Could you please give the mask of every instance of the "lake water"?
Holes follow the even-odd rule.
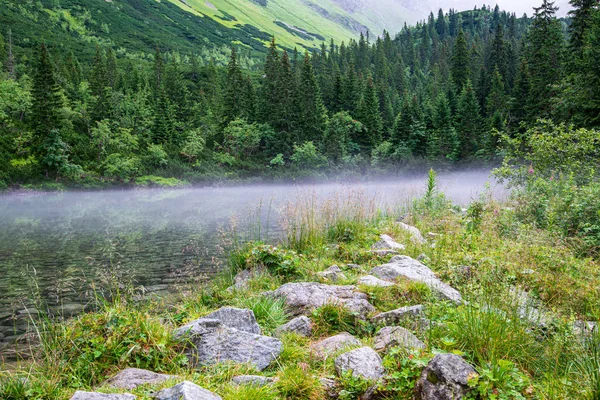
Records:
[[[410,177],[402,177],[367,183],[334,183],[306,185],[265,185],[213,188],[153,189],[114,191],[49,193],[14,193],[0,196],[0,342],[11,340],[26,329],[27,308],[32,309],[32,299],[40,299],[52,309],[69,314],[79,313],[95,293],[101,293],[104,288],[116,284],[143,287],[146,292],[166,293],[189,281],[206,279],[219,270],[223,258],[222,233],[235,219],[239,231],[255,238],[259,219],[262,225],[261,236],[272,240],[277,238],[279,222],[278,210],[287,202],[308,194],[319,199],[350,191],[362,191],[383,207],[396,204],[400,205],[423,192],[427,178],[426,173]],[[489,172],[452,173],[438,176],[441,190],[456,203],[466,204],[484,190],[489,181],[496,194],[504,192],[489,176]]]

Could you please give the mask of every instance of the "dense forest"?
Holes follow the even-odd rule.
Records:
[[[600,125],[600,12],[597,0],[573,0],[569,19],[557,19],[554,3],[544,0],[531,18],[485,7],[463,12],[440,12],[413,27],[406,26],[393,37],[387,32],[375,38],[364,35],[347,43],[324,43],[321,50],[313,53],[278,49],[275,37],[260,63],[242,62],[249,54],[243,45],[233,45],[227,65],[192,52],[185,53],[169,48],[169,43],[156,43],[153,58],[104,45],[87,43],[86,50],[57,48],[41,43],[34,58],[18,53],[22,47],[13,40],[10,23],[0,37],[0,185],[6,187],[29,183],[56,182],[89,187],[109,183],[169,183],[172,177],[191,182],[229,178],[305,176],[344,171],[394,170],[416,163],[456,163],[476,160],[495,161],[504,155],[503,143],[523,136],[539,123],[591,128]]]

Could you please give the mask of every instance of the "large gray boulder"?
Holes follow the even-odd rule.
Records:
[[[102,393],[92,392],[77,391],[71,398],[70,400],[135,400],[136,396],[129,394],[106,394]]]
[[[459,356],[454,354],[438,354],[433,358],[422,372],[420,379],[418,380],[415,389],[417,400],[461,400],[470,390],[468,383],[469,378],[477,375],[475,369],[463,359]]]
[[[293,315],[299,315],[308,314],[317,308],[327,304],[340,304],[346,307],[350,311],[361,317],[365,317],[367,313],[375,311],[375,309],[368,301],[367,295],[356,291],[356,287],[351,285],[345,286],[328,285],[314,282],[301,282],[299,283],[289,283],[285,284],[269,294],[284,299],[287,307]]]
[[[369,347],[362,347],[343,354],[336,358],[335,362],[334,362],[337,373],[341,376],[348,371],[352,371],[352,376],[356,377],[360,377],[371,380],[377,380],[384,376],[385,370],[383,366],[382,359],[376,351]]]
[[[357,285],[367,286],[374,287],[388,287],[395,286],[395,284],[394,283],[383,280],[371,275],[367,275],[362,277],[357,281]]]
[[[312,322],[308,317],[304,316],[300,316],[293,319],[287,323],[277,328],[275,332],[275,336],[279,336],[285,333],[290,332],[295,333],[301,336],[309,337],[312,333]]]
[[[417,305],[415,306],[409,306],[400,308],[386,312],[381,313],[376,315],[371,318],[371,322],[377,325],[383,325],[388,326],[392,325],[401,324],[405,322],[412,322],[420,319],[424,317],[424,307],[421,305]]]
[[[332,355],[337,352],[346,348],[354,346],[361,346],[361,342],[353,336],[348,333],[344,332],[334,336],[326,338],[322,340],[311,345],[311,350],[317,357],[321,358],[325,358]]]
[[[394,281],[399,278],[403,278],[413,281],[424,283],[430,287],[432,291],[442,298],[460,304],[462,300],[461,294],[455,289],[443,282],[427,267],[418,261],[408,256],[395,256],[386,264],[376,267],[371,270],[371,274],[379,278],[390,281]]]
[[[423,349],[426,347],[424,343],[416,337],[416,336],[406,329],[398,326],[391,326],[381,328],[375,337],[374,349],[378,351],[383,351],[393,347],[400,347],[408,349]]]
[[[132,390],[141,385],[148,384],[152,385],[161,383],[167,380],[177,378],[176,376],[160,374],[146,370],[134,368],[128,368],[121,371],[104,383],[111,387],[123,389]]]
[[[256,320],[253,311],[248,309],[241,309],[230,307],[224,307],[205,316],[206,319],[215,319],[220,321],[223,325],[240,330],[241,331],[257,334],[261,334],[261,329]]]
[[[376,242],[371,248],[373,250],[404,250],[405,246],[396,242],[393,238],[383,233],[380,237],[380,241]]]
[[[406,224],[402,222],[398,222],[398,226],[403,230],[409,233],[412,241],[417,244],[425,244],[426,242],[425,238],[422,235],[419,229],[413,226]]]
[[[222,400],[222,398],[216,394],[193,383],[188,381],[183,382],[170,388],[164,389],[158,392],[154,397],[157,400]]]
[[[259,370],[265,369],[282,351],[283,345],[278,339],[243,331],[223,325],[219,320],[202,318],[175,331],[175,336],[186,343],[186,352],[194,365],[205,365],[228,361],[239,363],[251,363]]]

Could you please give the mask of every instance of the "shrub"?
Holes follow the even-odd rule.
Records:
[[[292,277],[298,275],[299,269],[300,258],[296,252],[275,246],[259,244],[251,248],[249,253],[245,254],[246,267],[256,268],[259,267],[265,267],[271,274],[287,277]]]
[[[383,359],[383,364],[386,370],[390,372],[381,386],[380,390],[392,398],[412,398],[416,382],[419,378],[422,371],[433,357],[432,354],[423,352],[418,350],[408,351],[405,348],[393,347]]]

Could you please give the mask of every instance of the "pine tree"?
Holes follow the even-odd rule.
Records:
[[[507,74],[507,64],[508,66],[507,57],[506,44],[504,36],[504,29],[502,25],[498,24],[495,31],[495,35],[491,45],[490,52],[489,60],[488,71],[493,71],[497,68],[500,74],[504,78]]]
[[[310,55],[306,51],[301,69],[300,78],[298,86],[298,112],[299,116],[296,134],[299,143],[310,141],[317,143],[322,137],[327,118],[326,111],[321,98],[320,92],[312,67]]]
[[[223,96],[222,123],[223,129],[232,121],[238,118],[243,114],[244,106],[240,89],[244,85],[242,73],[237,60],[237,52],[234,46],[231,50],[230,60],[227,69],[227,73]]]
[[[454,47],[452,58],[452,63],[451,68],[453,80],[458,91],[460,92],[471,75],[470,66],[470,57],[464,32],[461,29],[458,34]]]
[[[547,0],[543,0],[543,4],[539,7],[534,9],[535,13],[528,37],[528,44],[525,52],[530,74],[531,91],[528,102],[538,117],[549,117],[551,113],[551,100],[554,95],[553,85],[559,82],[563,74],[563,47],[564,39],[561,26],[555,14],[558,9],[554,7],[554,3]]]
[[[438,96],[432,120],[434,129],[429,138],[428,155],[431,158],[445,158],[454,161],[458,159],[460,146],[457,134],[453,126],[450,106],[448,100],[444,94]]]
[[[118,77],[118,70],[115,55],[111,47],[109,48],[106,54],[106,65],[107,85],[114,89],[117,85]]]
[[[598,11],[600,6],[598,0],[571,0],[569,2],[573,9],[569,11],[569,15],[571,18],[571,23],[569,27],[569,32],[570,36],[569,45],[570,60],[569,65],[570,70],[573,71],[577,69],[577,64],[582,61],[587,32],[593,21],[593,14]]]
[[[59,112],[63,105],[59,86],[55,78],[52,64],[46,46],[42,44],[38,61],[33,81],[32,100],[32,124],[34,131],[34,152],[38,155],[43,157],[45,153],[44,144],[51,131],[60,130],[61,126]]]
[[[0,31],[0,71],[4,70],[7,62],[7,51],[4,37]]]
[[[479,149],[479,143],[481,131],[482,121],[480,114],[480,108],[471,81],[468,80],[463,89],[460,95],[458,102],[456,120],[456,128],[460,145],[460,157],[465,158],[472,157]]]
[[[504,83],[501,75],[497,66],[494,70],[494,73],[492,79],[490,92],[487,99],[486,106],[487,113],[490,117],[497,113],[501,116],[505,115],[507,103],[507,98]]]
[[[164,78],[164,63],[162,55],[158,44],[155,48],[154,67],[154,78],[152,82],[152,88],[157,96],[161,90],[162,86],[162,82]]]
[[[6,69],[8,72],[9,78],[14,79],[16,78],[15,67],[15,61],[13,52],[12,39],[12,31],[10,28],[8,31],[7,58],[6,61]]]
[[[446,20],[444,13],[442,9],[439,9],[438,14],[438,16],[436,22],[436,30],[438,35],[441,40],[445,39],[449,34],[448,26]]]
[[[95,97],[95,101],[92,112],[92,119],[95,121],[99,121],[103,119],[108,115],[110,107],[109,99],[108,98],[109,94],[107,90],[108,84],[108,80],[105,59],[104,61],[103,53],[99,46],[96,46],[96,53],[93,64],[90,85],[91,92]]]
[[[280,90],[282,89],[280,85],[280,76],[281,64],[275,39],[273,37],[265,60],[264,76],[261,95],[262,99],[261,120],[266,123],[269,123],[271,126],[276,127],[278,118],[281,113],[279,109],[280,105]]]
[[[343,82],[343,88],[342,93],[343,103],[342,110],[346,111],[350,113],[350,115],[356,115],[357,110],[360,99],[360,92],[355,69],[353,64],[347,70]]]
[[[366,135],[360,143],[357,143],[369,154],[371,149],[375,147],[382,139],[383,127],[383,122],[379,105],[379,101],[373,80],[370,75],[367,80],[364,92],[358,109],[357,118],[364,126],[366,130]]]
[[[172,114],[169,100],[163,89],[161,89],[158,96],[155,100],[154,109],[154,117],[152,131],[152,139],[154,144],[167,144],[172,143],[174,130],[173,127]]]
[[[530,111],[529,102],[531,94],[531,87],[529,69],[526,60],[522,59],[519,65],[519,69],[515,80],[515,84],[513,92],[513,99],[511,109],[511,114],[517,127],[521,121],[530,121]]]

